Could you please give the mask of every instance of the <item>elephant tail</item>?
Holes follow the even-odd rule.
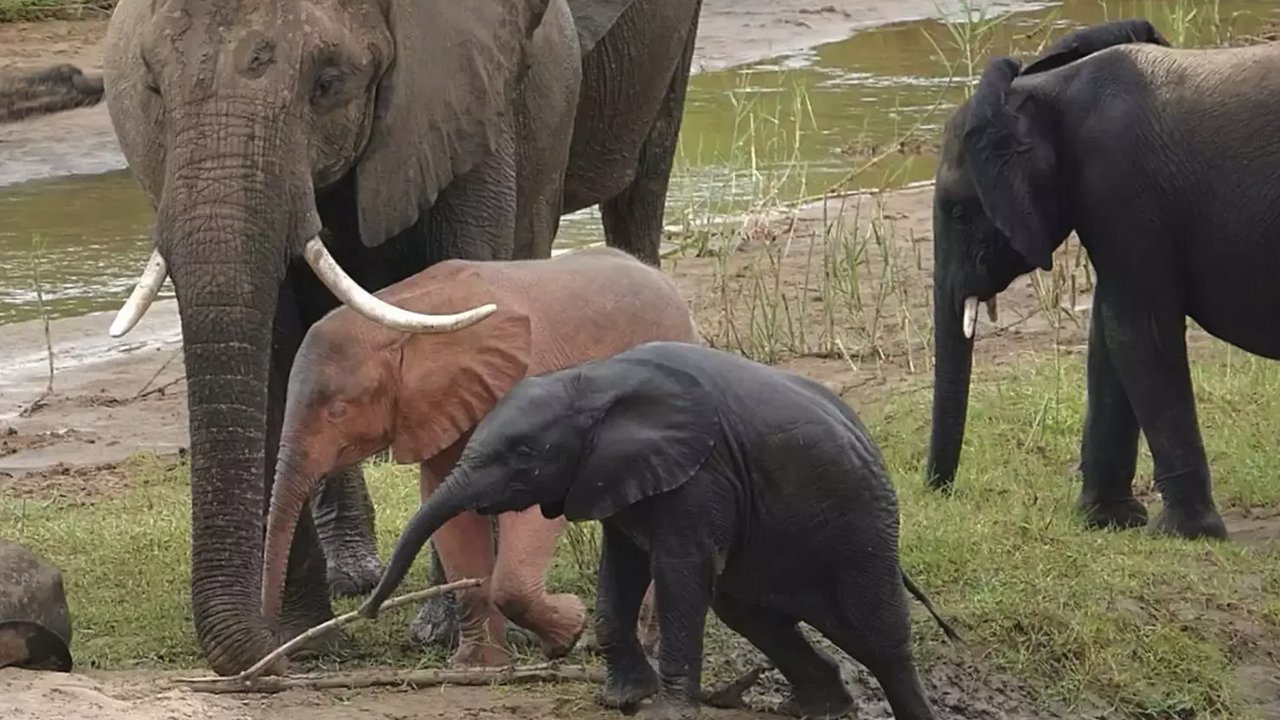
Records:
[[[949,640],[956,642],[963,642],[962,638],[946,620],[937,611],[927,596],[903,569],[901,573],[903,582],[906,588],[926,609],[932,616]]]

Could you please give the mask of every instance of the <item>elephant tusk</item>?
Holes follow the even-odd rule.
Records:
[[[977,313],[979,301],[976,296],[969,296],[964,300],[963,317],[963,331],[966,339],[973,339],[975,332],[977,320]]]
[[[395,330],[408,332],[443,333],[462,329],[482,320],[497,310],[496,305],[490,303],[460,313],[440,315],[417,313],[398,307],[378,298],[363,288],[343,270],[317,235],[306,243],[303,254],[307,262],[324,284],[340,301],[368,319]]]
[[[118,312],[108,331],[111,337],[118,338],[129,332],[140,320],[156,298],[168,275],[166,262],[157,249],[153,249],[150,257],[132,293]]]
[[[996,323],[998,319],[998,312],[996,296],[993,296],[985,302],[988,318],[992,323]]]

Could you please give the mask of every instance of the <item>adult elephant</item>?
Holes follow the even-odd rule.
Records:
[[[1154,480],[1165,501],[1156,529],[1182,537],[1225,537],[1226,531],[1212,497],[1209,468],[1198,427],[1185,342],[1187,316],[1215,336],[1262,356],[1280,358],[1280,335],[1272,320],[1280,310],[1274,267],[1280,259],[1280,145],[1263,140],[1276,134],[1271,106],[1280,103],[1280,45],[1208,50],[1172,50],[1146,21],[1126,21],[1079,30],[1023,71],[1008,57],[990,61],[972,98],[950,120],[943,145],[934,204],[936,365],[928,481],[936,488],[952,485],[963,440],[977,308],[1032,268],[1051,269],[1053,252],[1074,229],[1087,251],[1096,273],[1087,362],[1087,406],[1081,452],[1082,492],[1078,504],[1091,527],[1131,527],[1147,524],[1147,510],[1132,494],[1140,427],[1154,457]]]
[[[155,252],[111,331],[118,336],[136,324],[167,275],[174,281],[182,324],[190,416],[192,511],[192,608],[197,637],[213,670],[224,675],[246,668],[285,635],[330,616],[324,562],[311,518],[304,513],[292,548],[281,627],[268,626],[259,613],[265,489],[274,473],[288,372],[304,331],[340,301],[392,327],[431,331],[466,325],[485,316],[489,307],[441,317],[420,316],[381,303],[369,293],[445,258],[485,259],[547,255],[561,213],[601,203],[608,243],[656,264],[665,193],[678,130],[699,8],[697,0],[381,0],[370,2],[279,0],[121,0],[109,25],[105,69],[109,109],[125,156],[156,210]],[[358,470],[332,478],[322,496],[334,524],[324,551],[356,546],[354,565],[372,564],[371,507]]]

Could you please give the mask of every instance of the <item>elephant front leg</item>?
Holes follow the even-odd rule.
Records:
[[[714,589],[714,552],[694,538],[675,538],[668,532],[660,544],[651,549],[651,571],[654,583],[662,642],[659,652],[659,691],[654,703],[642,712],[646,720],[690,720],[698,716],[701,693],[701,673],[705,622]]]
[[[651,574],[648,556],[615,528],[606,522],[603,526],[595,629],[597,640],[606,663],[607,678],[601,699],[603,706],[629,711],[658,690],[658,679],[648,662],[636,632],[637,623]]]
[[[1087,365],[1087,403],[1080,463],[1083,485],[1078,505],[1089,527],[1126,529],[1146,525],[1148,519],[1145,507],[1134,497],[1132,484],[1136,471],[1139,430],[1138,421],[1112,360],[1106,337],[1106,320],[1098,308],[1098,300],[1095,294],[1089,339]]]
[[[549,659],[557,659],[569,654],[585,630],[586,612],[581,599],[570,593],[550,595],[547,591],[545,581],[547,570],[566,522],[563,518],[549,520],[543,517],[538,507],[522,511],[505,513],[498,516],[497,558],[492,587],[493,602],[505,617],[538,635],[544,655]]]
[[[1102,320],[1106,347],[1149,444],[1154,463],[1154,481],[1163,498],[1164,508],[1156,524],[1159,531],[1188,538],[1226,538],[1227,531],[1213,500],[1209,467],[1198,425],[1187,354],[1185,316],[1177,309],[1181,304],[1144,296],[1141,306],[1132,299],[1132,291],[1120,300],[1102,294],[1095,303],[1097,317],[1093,321]],[[1100,280],[1097,293],[1107,292],[1107,286]]]
[[[312,512],[326,560],[329,591],[332,597],[360,596],[369,592],[378,584],[383,568],[379,559],[374,535],[375,513],[360,464],[345,468],[326,478],[311,502]]]
[[[685,45],[654,123],[641,147],[633,180],[621,193],[601,203],[601,213],[608,246],[622,250],[655,267],[660,265],[660,250],[664,221],[665,205],[674,156],[677,147],[691,63],[694,52],[700,5],[695,9]]]

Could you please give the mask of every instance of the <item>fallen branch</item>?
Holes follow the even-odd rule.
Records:
[[[255,664],[238,675],[227,677],[185,678],[174,681],[186,685],[197,685],[204,687],[216,685],[231,688],[224,690],[202,690],[206,692],[253,692],[249,686],[257,682],[264,682],[257,677],[270,666],[293,650],[311,640],[332,630],[362,619],[359,611],[355,610],[322,623],[300,634],[269,653]],[[380,611],[390,610],[403,605],[460,590],[479,586],[484,581],[477,579],[466,579],[405,594],[389,600],[382,605]],[[273,680],[287,680],[291,678],[273,678]]]
[[[208,693],[275,693],[295,689],[355,689],[390,686],[417,689],[442,685],[479,686],[494,684],[514,685],[548,682],[575,682],[604,683],[605,677],[604,669],[584,666],[558,666],[553,663],[520,667],[453,669],[388,670],[351,671],[338,673],[320,673],[301,676],[281,677],[273,676],[252,678],[246,681],[237,681],[233,678],[196,678],[178,681],[193,691]]]

